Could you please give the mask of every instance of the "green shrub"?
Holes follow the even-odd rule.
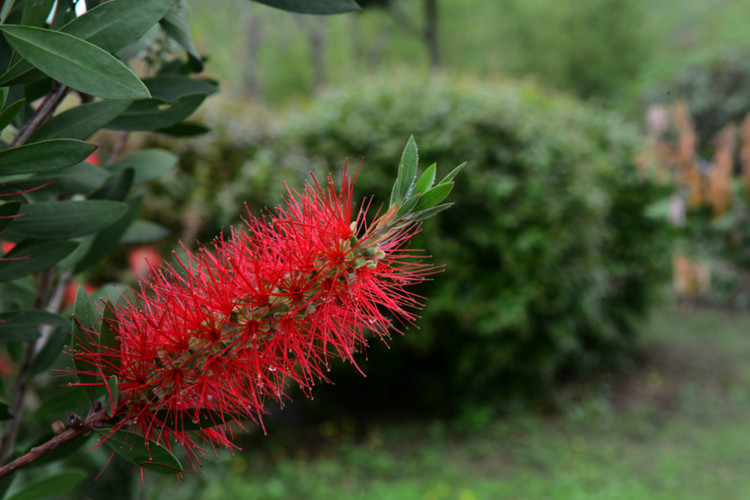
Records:
[[[643,313],[668,265],[661,223],[643,216],[644,208],[660,194],[654,186],[638,178],[632,159],[637,139],[632,129],[611,115],[587,108],[572,99],[547,95],[537,87],[500,82],[481,84],[447,78],[417,79],[406,74],[362,83],[331,93],[283,121],[272,137],[259,137],[246,147],[251,156],[235,172],[230,199],[251,201],[256,206],[273,203],[273,195],[252,182],[298,171],[300,185],[307,170],[329,171],[348,157],[355,168],[364,157],[357,184],[362,193],[375,192],[377,203],[388,200],[388,177],[395,171],[405,135],[414,134],[420,145],[421,163],[450,166],[468,159],[469,165],[456,185],[455,207],[424,226],[419,244],[432,250],[436,262],[446,264],[446,270],[420,292],[431,299],[419,324],[421,331],[389,342],[393,348],[385,357],[380,342],[372,342],[364,368],[370,378],[337,376],[335,396],[323,390],[316,399],[417,405],[449,411],[457,405],[549,394],[561,377],[578,376],[626,358],[634,344],[634,320]],[[225,131],[231,128],[227,115],[221,115]],[[312,159],[301,165],[299,158]]]

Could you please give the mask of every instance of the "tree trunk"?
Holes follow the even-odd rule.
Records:
[[[434,68],[440,67],[441,63],[438,28],[438,0],[424,0],[424,38],[428,53],[428,58],[430,65]]]
[[[243,69],[243,84],[242,86],[244,95],[254,100],[263,101],[259,70],[259,51],[262,37],[261,28],[261,23],[257,13],[251,2],[248,2],[246,6],[245,31],[245,53]]]

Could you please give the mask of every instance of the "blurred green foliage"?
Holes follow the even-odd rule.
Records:
[[[632,159],[638,139],[632,128],[613,115],[585,107],[572,99],[549,95],[536,86],[497,81],[485,84],[449,78],[424,79],[408,72],[361,82],[327,94],[303,111],[292,114],[262,136],[249,134],[244,142],[236,139],[242,118],[222,111],[217,133],[206,150],[182,143],[182,157],[194,159],[186,168],[202,167],[216,197],[206,211],[220,215],[227,204],[237,209],[245,199],[253,208],[278,204],[275,178],[285,178],[292,189],[300,187],[308,170],[324,173],[348,156],[354,168],[364,157],[357,184],[361,194],[376,193],[375,203],[385,203],[405,136],[413,132],[420,145],[421,163],[451,166],[463,158],[470,162],[455,190],[456,206],[425,226],[417,246],[430,249],[437,263],[446,263],[446,272],[418,292],[430,298],[418,331],[389,342],[395,347],[386,354],[379,342],[372,342],[365,370],[371,376],[364,391],[361,379],[345,371],[335,378],[337,400],[354,404],[402,404],[451,412],[462,405],[550,396],[559,377],[578,376],[622,360],[634,343],[634,321],[647,307],[666,270],[668,237],[661,222],[644,216],[644,209],[664,193],[638,176]],[[233,166],[225,160],[243,154],[246,160]],[[219,179],[232,179],[228,186]]]

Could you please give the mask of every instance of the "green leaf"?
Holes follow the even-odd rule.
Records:
[[[325,15],[345,13],[360,10],[360,8],[353,0],[316,0],[312,1],[308,0],[252,0],[259,3],[287,11],[305,14],[312,14]]]
[[[43,325],[66,326],[70,323],[58,315],[46,311],[38,310],[28,310],[26,311],[19,311],[0,313],[0,342],[19,341],[28,341],[37,339],[40,336],[39,327]]]
[[[57,472],[40,479],[35,479],[29,486],[17,491],[12,495],[4,500],[41,500],[59,498],[61,494],[73,488],[86,478],[86,472],[80,469],[71,469],[73,468]]]
[[[453,183],[448,183],[440,184],[427,191],[420,196],[419,200],[414,209],[415,212],[431,208],[444,200],[453,188]]]
[[[116,337],[117,332],[116,327],[118,320],[114,312],[114,306],[110,300],[108,300],[104,309],[101,325],[99,331],[100,335],[99,340],[99,346],[117,351],[119,348],[119,343]]]
[[[116,52],[143,35],[157,23],[171,8],[177,0],[113,0],[99,5],[89,10],[84,14],[76,18],[61,28],[61,31],[85,40],[109,52]]]
[[[0,498],[5,499],[5,495],[8,490],[16,477],[20,475],[17,474],[13,474],[0,478]],[[6,3],[12,3],[12,1],[6,1]]]
[[[118,173],[127,168],[131,168],[135,170],[135,175],[134,184],[140,184],[152,181],[168,173],[176,167],[179,158],[174,154],[168,151],[156,148],[144,150],[132,155],[123,158],[108,167],[111,172]]]
[[[406,220],[412,220],[417,221],[424,220],[433,216],[439,213],[452,206],[452,203],[447,203],[438,205],[431,208],[419,211],[414,211],[405,217]]]
[[[43,422],[45,426],[49,425],[50,421],[67,415],[69,411],[74,408],[84,408],[91,404],[91,401],[83,390],[67,390],[70,388],[65,388],[47,395],[44,399],[44,404],[31,413],[28,417],[24,417],[25,421],[39,421]]]
[[[96,148],[92,145],[75,139],[54,139],[20,146],[0,151],[0,176],[6,176],[58,170],[84,161]]]
[[[118,407],[119,399],[119,388],[117,379],[116,375],[111,375],[107,380],[108,394],[105,398],[105,402],[109,410],[109,415],[113,416]]]
[[[415,207],[420,199],[419,195],[411,196],[402,204],[397,212],[397,217],[402,217],[412,211]]]
[[[76,296],[73,315],[71,347],[73,352],[95,352],[91,336],[96,332],[99,321],[93,302],[83,286],[79,286]],[[92,403],[97,397],[98,388],[91,385],[101,383],[101,372],[98,367],[88,362],[76,357],[74,363],[78,380],[82,385],[81,387]]]
[[[133,185],[133,181],[135,176],[135,171],[131,168],[127,168],[111,176],[107,182],[94,192],[89,195],[89,199],[105,199],[119,201],[124,200]]]
[[[0,9],[0,23],[4,23],[7,19],[11,12],[15,4],[15,0],[7,0],[2,3],[2,7]]]
[[[22,25],[29,26],[42,27],[48,17],[55,2],[55,0],[26,0],[24,3],[24,7],[21,22]]]
[[[161,100],[146,100],[134,102],[127,110],[106,126],[108,129],[128,131],[145,131],[162,129],[176,124],[188,118],[203,102],[208,94],[192,94],[181,96],[170,106],[164,109]]]
[[[106,437],[105,444],[131,463],[143,468],[166,474],[173,474],[181,472],[183,468],[180,462],[171,452],[161,445],[138,434],[124,430],[119,430]],[[104,436],[108,435],[107,430],[99,432]]]
[[[418,160],[418,153],[416,143],[412,135],[406,145],[401,158],[397,178],[392,190],[390,206],[393,206],[399,203],[407,197],[414,183],[416,176]]]
[[[46,370],[52,365],[62,352],[65,346],[69,343],[70,331],[71,327],[69,321],[66,321],[65,329],[56,328],[50,335],[40,352],[35,356],[32,364],[30,373],[32,377]]]
[[[0,233],[13,221],[12,217],[16,215],[21,207],[21,203],[17,201],[13,201],[0,204]]]
[[[94,200],[72,201],[63,201],[43,202],[24,205],[21,210],[25,215],[16,219],[7,228],[14,234],[43,239],[72,238],[93,233],[108,226],[116,221],[125,214],[128,208],[124,203],[105,200]]]
[[[165,227],[151,221],[139,220],[135,220],[121,238],[119,243],[126,244],[132,244],[145,243],[157,241],[169,235],[170,231]]]
[[[461,170],[465,167],[467,163],[465,162],[464,162],[451,171],[446,177],[441,180],[439,184],[443,184],[451,182]]]
[[[27,99],[21,99],[13,103],[3,110],[0,114],[0,131],[4,130],[13,120],[18,113],[22,108]]]
[[[0,29],[12,47],[37,68],[54,79],[76,90],[105,99],[142,99],[150,97],[148,89],[132,71],[115,57],[94,44],[65,33],[39,28],[9,25],[2,25]]]
[[[77,247],[78,243],[67,241],[56,241],[39,244],[19,245],[6,255],[5,258],[13,258],[18,260],[0,260],[0,282],[13,280],[42,270],[53,265],[68,255]]]
[[[165,128],[157,129],[156,132],[157,132],[177,137],[194,137],[208,133],[211,129],[199,123],[183,122]]]
[[[169,10],[176,0],[113,0],[101,4],[89,10],[84,14],[75,18],[62,27],[60,31],[89,42],[108,52],[113,53],[121,49],[133,41],[138,39],[157,23]],[[24,59],[14,65],[0,77],[0,85],[24,84],[39,78],[42,74]]]
[[[433,186],[435,178],[436,170],[436,164],[434,163],[429,167],[427,168],[417,181],[414,186],[412,190],[412,194],[417,194],[422,193],[429,189]]]
[[[9,403],[8,403],[4,401],[0,401],[0,420],[8,420],[12,418],[13,416],[9,411]]]
[[[128,201],[128,210],[125,215],[113,224],[97,233],[85,253],[76,264],[74,272],[78,273],[94,265],[106,256],[113,247],[119,243],[123,236],[131,226],[136,218],[140,210],[142,202],[142,197],[138,197]]]
[[[159,22],[161,26],[167,34],[185,49],[188,55],[190,65],[192,70],[197,73],[203,71],[203,62],[194,45],[187,21],[176,11],[172,10],[165,15]]]
[[[198,94],[210,95],[219,91],[215,80],[190,78],[189,76],[177,74],[162,74],[154,77],[143,80],[154,99],[160,99],[168,102],[172,102],[185,95]]]
[[[85,104],[72,108],[55,116],[41,125],[32,135],[30,140],[35,141],[61,137],[85,140],[127,109],[130,104],[130,101],[101,101]]]

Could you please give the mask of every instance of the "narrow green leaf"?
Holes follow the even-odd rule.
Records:
[[[116,375],[111,375],[107,380],[108,393],[105,397],[105,402],[108,409],[109,407],[109,415],[113,416],[118,407],[119,393],[119,389],[117,377]]]
[[[453,182],[440,184],[427,191],[420,196],[419,201],[414,209],[416,212],[430,208],[431,208],[444,200],[453,188]]]
[[[18,474],[13,474],[0,478],[0,498],[5,499],[5,496],[8,490],[14,481],[15,478],[19,476]],[[9,1],[6,1],[6,3],[13,3]]]
[[[145,131],[162,129],[176,124],[188,118],[203,102],[208,94],[191,94],[180,97],[165,110],[161,101],[155,100],[135,101],[127,110],[106,126],[107,129],[130,131]]]
[[[81,16],[76,17],[60,28],[60,31],[89,42],[112,54],[123,48],[131,42],[138,39],[157,23],[169,10],[176,0],[112,0],[94,7]],[[42,73],[36,69],[25,59],[21,59],[0,77],[0,85],[10,85],[25,84],[40,78]]]
[[[63,195],[68,198],[77,194],[90,194],[101,188],[110,177],[107,170],[87,162],[82,162],[55,172],[36,175],[30,178],[19,181],[14,181],[7,184],[20,190],[31,188],[53,181],[51,185],[45,188],[45,195]]]
[[[42,270],[53,265],[68,255],[77,247],[78,243],[67,241],[57,241],[39,244],[29,245],[19,245],[6,255],[5,258],[12,258],[17,260],[0,260],[0,282],[8,281],[23,277]]]
[[[0,151],[0,176],[7,176],[57,170],[82,162],[95,150],[94,146],[78,140],[70,139],[54,139],[20,146]]]
[[[159,22],[164,31],[181,46],[187,52],[191,68],[194,72],[198,73],[203,70],[203,64],[202,59],[195,48],[187,21],[176,11],[172,10],[165,15]]]
[[[214,80],[190,78],[188,75],[174,74],[161,74],[152,78],[148,78],[143,80],[154,99],[160,99],[164,101],[171,102],[175,101],[182,96],[194,94],[203,94],[210,95],[215,93],[219,90],[217,84]]]
[[[72,238],[93,233],[108,226],[116,221],[125,214],[128,208],[126,204],[107,200],[85,200],[81,201],[63,201],[43,202],[23,205],[20,211],[26,215],[15,219],[7,228],[14,234],[43,239]]]
[[[116,58],[104,50],[89,42],[65,33],[39,28],[21,26],[5,25],[0,27],[10,45],[33,65],[54,79],[72,88],[82,92],[107,99],[142,99],[150,97],[148,89],[132,71]]]
[[[183,122],[165,128],[157,129],[156,132],[176,137],[196,137],[208,133],[211,129],[199,123]]]
[[[411,196],[402,204],[397,213],[397,217],[402,217],[410,212],[414,209],[417,204],[419,200],[419,194]]]
[[[0,233],[4,230],[7,225],[11,223],[13,219],[12,217],[16,215],[21,207],[21,203],[17,201],[13,201],[0,204]]]
[[[157,23],[171,8],[177,0],[113,0],[101,4],[89,10],[84,14],[74,19],[61,28],[61,31],[88,41],[108,52],[116,52],[143,35]]]
[[[47,340],[40,352],[36,355],[32,364],[30,373],[32,377],[48,369],[53,364],[63,351],[64,347],[69,343],[71,327],[69,321],[66,321],[65,328],[56,328],[47,339]]]
[[[94,352],[95,348],[92,344],[92,335],[96,332],[99,321],[94,304],[83,286],[79,286],[76,296],[73,315],[71,347],[73,352]],[[97,366],[76,357],[74,361],[77,377],[83,390],[92,402],[98,397],[98,391],[92,384],[101,383],[103,375]]]
[[[399,203],[407,197],[415,181],[418,162],[418,155],[417,146],[413,136],[411,136],[406,145],[402,154],[397,176],[396,182],[393,187],[390,204],[392,206]]]
[[[135,176],[135,171],[131,168],[127,168],[111,176],[107,182],[94,192],[90,194],[89,199],[105,199],[117,201],[121,201],[125,199],[129,191],[133,185],[133,181]]]
[[[174,154],[168,151],[156,148],[144,150],[132,155],[120,159],[116,162],[108,167],[111,172],[118,173],[127,168],[131,168],[135,170],[134,185],[142,184],[159,178],[173,170],[176,166],[179,158]]]
[[[143,468],[166,474],[174,474],[183,471],[182,463],[168,449],[152,440],[148,440],[143,436],[122,429],[113,433],[106,439],[105,444],[131,463]],[[99,432],[103,437],[109,435],[107,430]]]
[[[24,7],[21,22],[22,25],[29,26],[42,27],[48,17],[55,2],[55,0],[26,0],[24,3]]]
[[[41,421],[45,426],[49,425],[50,421],[66,416],[71,409],[80,408],[85,408],[92,403],[85,391],[79,390],[70,390],[66,389],[53,392],[45,397],[44,404],[31,413],[28,417],[24,417],[25,421]]]
[[[151,221],[139,220],[135,220],[121,238],[119,243],[126,244],[132,244],[145,243],[157,241],[169,235],[170,231],[165,227]]]
[[[427,168],[417,181],[414,186],[412,190],[412,194],[417,194],[422,193],[432,188],[434,183],[436,171],[436,164],[434,163]]]
[[[25,311],[19,311],[0,313],[0,342],[19,341],[28,341],[37,339],[40,335],[39,327],[43,325],[63,326],[67,326],[69,322],[63,318],[55,314],[39,310],[29,310]]]
[[[62,471],[54,473],[43,478],[34,480],[29,486],[17,491],[12,495],[4,500],[42,500],[59,498],[61,494],[73,488],[86,478],[86,472],[80,469],[66,469]]]
[[[465,162],[464,162],[451,171],[446,177],[441,180],[439,184],[444,184],[453,181],[453,180],[460,171],[465,167],[467,163]]]
[[[15,0],[6,0],[2,3],[2,7],[0,10],[0,23],[5,23],[13,8],[15,4]]]
[[[106,304],[103,312],[101,325],[99,331],[99,345],[104,348],[110,349],[116,351],[119,349],[119,343],[116,337],[117,333],[116,327],[118,320],[114,312],[114,306],[110,299]]]
[[[97,233],[85,253],[76,264],[74,271],[76,273],[80,272],[96,264],[107,255],[112,248],[118,244],[131,226],[140,212],[143,198],[140,196],[128,201],[128,210],[125,215],[113,224]]]
[[[0,132],[4,129],[11,123],[23,106],[27,99],[20,99],[10,105],[1,112],[0,113]]]
[[[408,220],[418,221],[427,219],[445,210],[446,209],[451,207],[454,203],[444,203],[446,204],[441,204],[428,209],[422,210],[417,212],[413,212],[406,216],[405,219]]]
[[[360,8],[353,0],[317,0],[313,1],[307,0],[253,0],[253,1],[283,10],[297,13],[308,14],[327,15],[345,13],[360,10]]]
[[[102,101],[84,104],[70,109],[55,116],[40,126],[31,137],[30,140],[35,141],[54,138],[71,138],[85,140],[114,119],[128,108],[130,101]]]
[[[4,401],[0,401],[0,420],[8,420],[12,418],[13,416],[9,411],[9,403],[8,403]]]

